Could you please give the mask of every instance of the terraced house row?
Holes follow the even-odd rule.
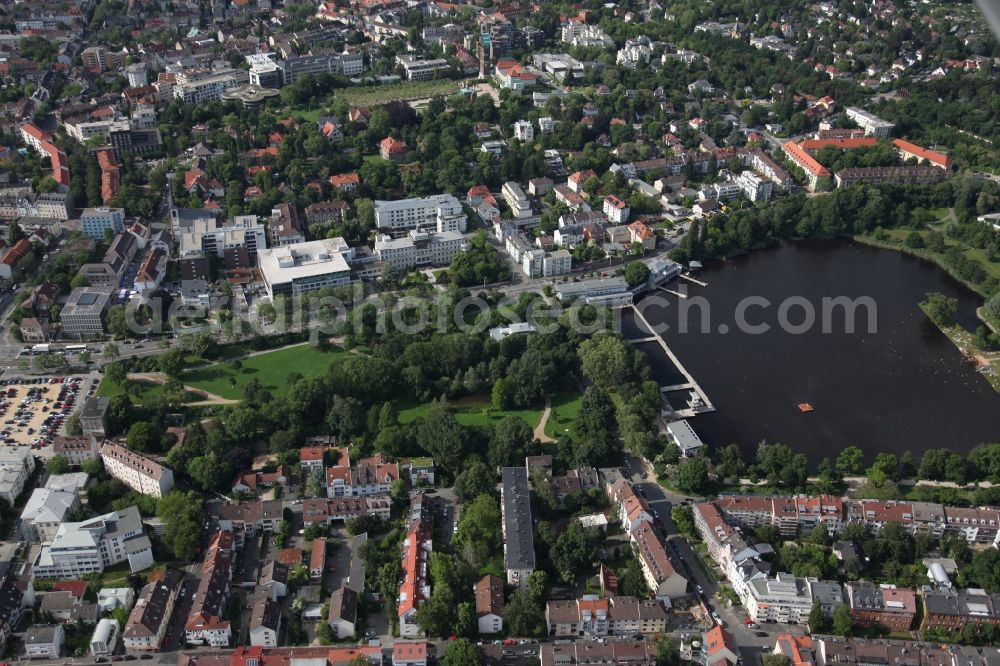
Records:
[[[912,533],[923,532],[938,536],[952,534],[971,543],[998,545],[1000,530],[1000,509],[985,507],[971,508],[947,506],[938,503],[873,500],[868,499],[846,500],[828,495],[803,496],[792,497],[732,496],[719,498],[711,503],[729,524],[746,528],[773,525],[779,528],[783,536],[791,536],[821,524],[832,534],[848,523],[863,523],[877,535],[887,523],[898,523]]]

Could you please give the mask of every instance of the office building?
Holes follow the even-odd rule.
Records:
[[[342,252],[348,250],[342,239],[324,239],[258,251],[259,266],[269,298],[273,299],[275,295],[295,295],[320,289],[350,283],[350,269]]]
[[[428,197],[404,199],[391,201],[382,201],[378,200],[374,201],[376,227],[394,233],[400,234],[411,229],[431,229],[439,232],[454,231],[465,232],[467,219],[461,204],[457,198],[450,194],[442,194]]]
[[[106,288],[78,287],[72,291],[60,314],[60,320],[62,324],[63,335],[71,339],[82,340],[101,338],[104,334],[104,315],[110,303],[111,291]]]
[[[59,528],[51,544],[42,547],[32,570],[37,578],[51,578],[74,579],[90,573],[99,573],[108,567],[127,562],[131,571],[136,572],[151,567],[154,563],[150,539],[144,534],[142,521],[137,508],[133,506],[79,522],[63,523]]]
[[[81,230],[85,236],[100,240],[104,239],[107,229],[117,234],[124,229],[125,214],[123,208],[96,207],[98,208],[85,208],[80,215]]]
[[[536,564],[533,537],[533,524],[527,470],[523,467],[505,467],[502,471],[501,504],[503,527],[505,571],[507,584],[521,586],[526,584],[528,576],[535,570]]]
[[[235,264],[244,263],[236,257],[245,254],[246,260],[252,263],[260,250],[266,247],[266,228],[256,215],[238,215],[221,227],[216,217],[202,217],[190,219],[190,224],[183,225],[181,230],[178,253],[181,258],[212,254],[224,258],[227,268],[244,268],[248,266]]]
[[[61,524],[67,521],[71,514],[81,508],[79,497],[75,491],[69,492],[36,487],[21,513],[20,520],[20,531],[23,538],[27,541],[36,541],[45,544],[50,543],[55,537]]]
[[[163,496],[173,488],[174,482],[172,470],[151,459],[109,441],[101,446],[101,458],[106,470],[110,475],[141,494],[159,498]]]

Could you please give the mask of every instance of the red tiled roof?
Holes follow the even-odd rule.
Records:
[[[797,144],[793,141],[789,141],[783,144],[783,149],[795,163],[814,175],[821,177],[830,175],[829,170],[810,155]]]
[[[948,157],[941,153],[927,149],[907,141],[900,139],[893,140],[893,145],[900,151],[918,158],[923,159],[943,167],[947,167],[951,164]]]
[[[66,591],[71,593],[77,599],[83,599],[88,586],[87,582],[82,580],[74,580],[72,581],[58,581],[52,586],[53,591]]]

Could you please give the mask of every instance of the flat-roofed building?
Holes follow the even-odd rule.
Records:
[[[684,457],[690,457],[694,455],[704,447],[704,443],[697,434],[687,420],[682,419],[668,424],[666,429],[669,440],[676,445],[677,445]]]
[[[71,293],[66,303],[60,313],[63,333],[66,337],[79,340],[98,338],[104,336],[104,316],[110,304],[111,292],[108,288],[76,287]]]
[[[847,116],[865,130],[865,134],[879,138],[888,137],[895,126],[894,123],[885,120],[863,109],[855,107],[846,107],[845,110]]]
[[[86,237],[102,240],[105,236],[105,232],[110,229],[116,234],[121,232],[124,228],[125,213],[123,208],[98,207],[94,208],[87,208],[82,211],[80,218],[81,230]]]
[[[467,219],[460,201],[450,193],[428,197],[404,199],[391,201],[375,201],[375,221],[378,228],[400,233],[413,229],[432,229],[438,232],[452,231],[465,232]]]
[[[101,573],[105,568],[128,561],[130,571],[137,572],[149,567],[154,563],[151,542],[144,532],[142,521],[137,508],[133,506],[79,522],[63,523],[59,528],[51,544],[42,547],[33,568],[34,576],[41,578],[75,579],[89,573]]]
[[[533,537],[533,524],[527,470],[523,467],[505,467],[502,471],[501,505],[502,513],[506,578],[508,584],[522,586],[526,584],[528,576],[536,569],[536,562]]]
[[[296,295],[320,289],[350,283],[350,269],[342,253],[342,239],[324,239],[258,251],[259,266],[268,295],[272,299],[277,295]]]
[[[386,266],[407,270],[418,266],[431,265],[448,265],[456,253],[468,251],[469,245],[462,233],[456,231],[434,232],[412,229],[404,237],[396,238],[386,235],[377,236],[375,244],[375,253],[378,260],[384,262]]]

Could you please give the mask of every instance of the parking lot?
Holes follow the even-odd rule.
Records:
[[[0,438],[6,445],[29,446],[34,449],[41,449],[50,446],[54,437],[61,431],[66,419],[76,407],[80,399],[81,381],[79,377],[55,377],[51,378],[9,379],[0,380]]]

